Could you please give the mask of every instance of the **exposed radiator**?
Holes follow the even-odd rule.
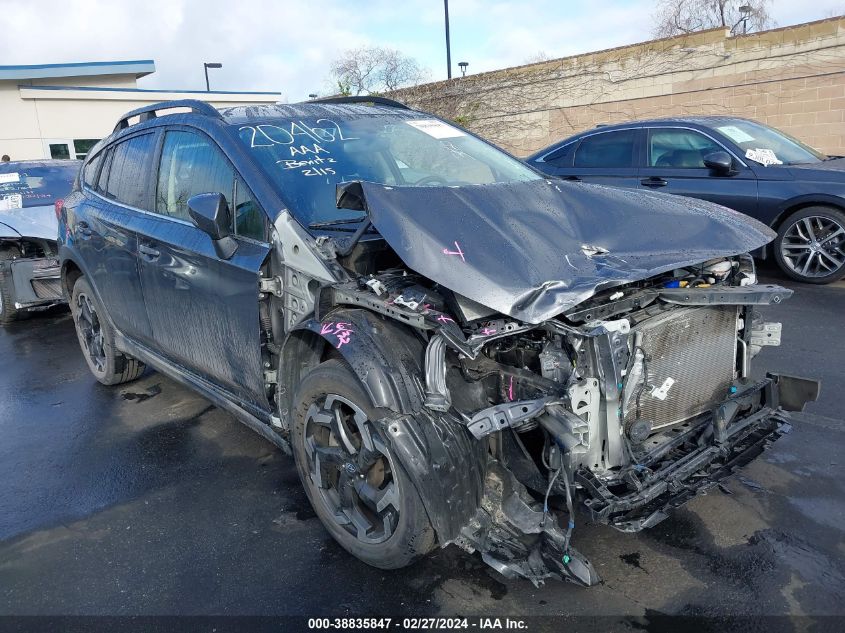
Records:
[[[653,430],[678,423],[709,410],[712,406],[726,398],[734,375],[737,341],[737,306],[717,306],[678,310],[648,320],[632,329],[632,334],[639,331],[641,335],[641,346],[647,358],[647,386],[640,392],[639,407],[639,418],[651,421]],[[637,419],[637,406],[633,402],[626,412],[625,422]]]

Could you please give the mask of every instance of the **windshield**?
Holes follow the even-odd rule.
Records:
[[[239,136],[275,182],[296,217],[307,226],[363,218],[362,212],[336,208],[336,184],[358,180],[394,186],[459,186],[528,181],[542,178],[522,163],[461,130],[436,119],[411,116],[406,111],[395,115],[380,111],[372,115],[356,115],[352,117],[283,119],[239,127]]]
[[[79,170],[80,162],[74,161],[52,165],[46,164],[8,163],[0,164],[0,211],[14,209],[53,205],[57,199],[65,198],[70,192],[75,178]]]
[[[733,120],[729,123],[714,128],[742,148],[746,158],[766,166],[783,164],[788,165],[821,162],[825,156],[797,140],[776,129],[752,121],[740,120]]]

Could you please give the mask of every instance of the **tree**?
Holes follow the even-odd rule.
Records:
[[[667,37],[714,28],[735,28],[743,16],[738,9],[742,6],[747,6],[751,9],[748,14],[747,27],[749,31],[766,29],[774,25],[768,9],[772,0],[658,0],[653,16],[655,24],[652,32],[655,37]]]
[[[530,64],[544,62],[549,61],[553,59],[553,57],[543,50],[540,50],[535,53],[525,58],[523,62],[525,64]]]
[[[403,54],[399,50],[383,47],[359,47],[345,52],[331,64],[331,75],[337,85],[342,86],[351,94],[357,95],[366,94],[375,94],[421,83],[427,79],[428,71],[420,67],[416,60]]]

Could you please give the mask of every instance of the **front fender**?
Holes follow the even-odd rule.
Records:
[[[420,410],[424,401],[419,378],[422,374],[425,344],[412,330],[397,323],[367,310],[339,308],[330,312],[320,321],[313,319],[304,322],[298,329],[306,329],[320,336],[327,344],[336,349],[357,375],[375,406],[389,409],[398,413],[412,413]]]
[[[383,425],[384,437],[390,441],[393,453],[411,480],[422,500],[441,546],[458,538],[461,529],[475,514],[483,494],[486,465],[486,443],[475,440],[461,422],[450,414],[432,411],[424,408],[423,369],[426,343],[411,328],[369,311],[361,309],[339,308],[328,313],[320,321],[313,319],[303,323],[288,335],[283,348],[281,374],[285,395],[295,392],[301,369],[317,365],[327,344],[335,349],[352,368],[375,406],[385,410]],[[293,402],[284,397],[280,401],[280,410],[292,411]]]

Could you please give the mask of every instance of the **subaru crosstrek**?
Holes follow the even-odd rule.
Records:
[[[60,211],[59,247],[64,285],[85,359],[99,382],[112,385],[138,378],[145,364],[194,388],[292,455],[316,514],[337,542],[361,560],[382,568],[400,568],[437,545],[458,544],[504,574],[540,582],[553,576],[590,586],[599,580],[595,569],[571,544],[578,513],[629,532],[655,525],[673,508],[718,483],[781,435],[793,412],[818,392],[814,381],[778,375],[752,379],[749,364],[756,352],[780,341],[780,324],[763,322],[755,308],[788,299],[789,289],[758,284],[749,251],[761,247],[775,235],[756,220],[704,201],[550,180],[509,155],[446,121],[376,96],[218,110],[196,101],[162,103],[128,113],[87,158],[79,184]]]

